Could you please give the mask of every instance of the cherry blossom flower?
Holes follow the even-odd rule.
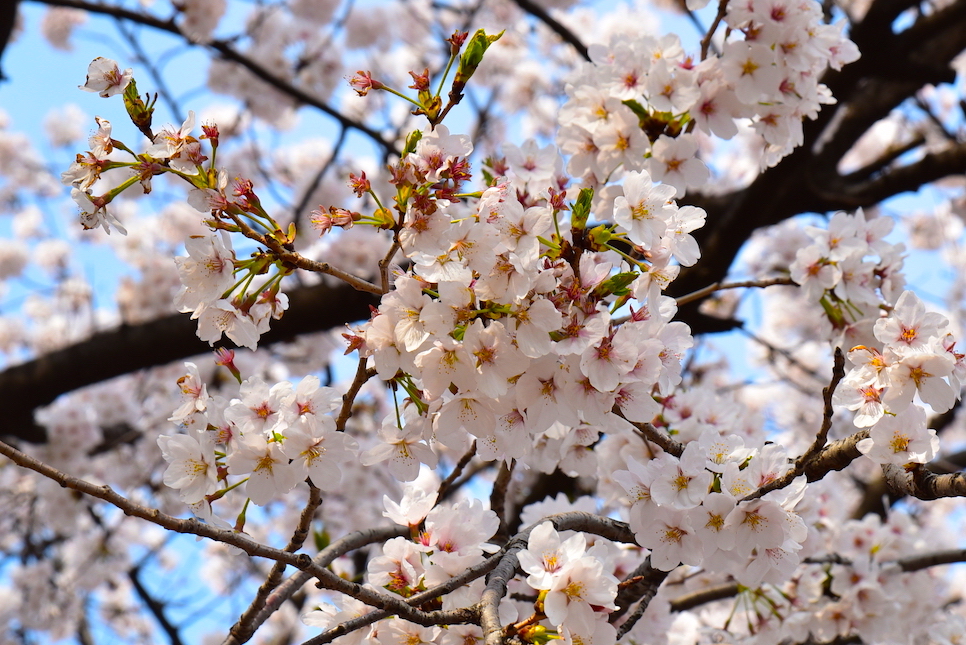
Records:
[[[214,492],[217,487],[217,476],[215,464],[214,443],[209,433],[204,429],[187,434],[170,436],[162,435],[157,439],[164,458],[169,464],[163,476],[165,485],[179,490],[182,501],[188,504],[195,504],[201,501],[205,496]]]
[[[917,406],[910,406],[897,415],[884,417],[871,428],[869,437],[860,441],[856,445],[858,450],[877,463],[884,464],[928,463],[935,457],[939,448],[939,441],[935,431],[927,428],[925,410]]]
[[[182,404],[168,420],[173,422],[182,424],[188,427],[196,427],[208,423],[204,414],[211,400],[206,387],[199,374],[197,366],[193,363],[187,361],[185,365],[188,370],[187,374],[178,379],[178,385],[182,394]]]
[[[896,303],[889,317],[877,319],[874,329],[875,337],[882,342],[898,350],[906,348],[920,350],[930,343],[941,337],[948,322],[943,315],[933,312],[926,312],[924,304],[913,291],[904,291]]]
[[[529,576],[526,582],[535,589],[546,590],[551,588],[554,579],[568,563],[575,561],[584,555],[586,548],[586,539],[583,533],[576,533],[563,541],[551,522],[546,521],[532,529],[529,536],[527,549],[520,551],[518,555],[520,566]]]
[[[645,248],[650,248],[657,244],[666,231],[668,222],[673,212],[670,202],[676,192],[673,187],[666,185],[654,186],[647,170],[628,174],[624,181],[623,194],[617,197],[614,203],[614,221],[625,229],[631,241]]]
[[[735,542],[738,553],[746,556],[750,555],[753,549],[778,548],[785,542],[785,526],[787,522],[786,513],[776,502],[764,499],[759,499],[739,503],[726,519],[727,526],[735,531]]]
[[[651,549],[650,560],[652,566],[663,571],[669,571],[680,564],[697,565],[701,563],[702,553],[701,543],[691,525],[688,513],[669,507],[657,507],[643,519],[642,523],[631,526],[637,541],[642,546]]]
[[[414,527],[419,525],[436,504],[439,479],[432,472],[427,470],[414,481],[407,483],[403,488],[403,496],[398,504],[392,501],[387,495],[383,495],[383,503],[385,507],[384,516],[401,525]]]
[[[434,468],[437,462],[437,457],[430,447],[424,443],[417,423],[407,423],[405,429],[399,428],[394,417],[388,417],[384,422],[379,432],[380,443],[360,455],[360,463],[369,466],[388,460],[389,471],[399,481],[411,481],[416,478],[421,463]]]
[[[908,407],[917,391],[922,401],[930,405],[937,412],[944,412],[952,407],[958,395],[944,378],[952,373],[954,364],[948,353],[937,354],[929,353],[915,353],[903,356],[888,368],[887,377],[889,385],[883,400],[891,412],[898,412]]]
[[[108,235],[113,227],[123,235],[127,235],[127,231],[116,217],[108,211],[107,207],[102,198],[94,198],[89,191],[83,191],[76,187],[71,189],[71,196],[80,209],[80,220],[82,227],[86,230],[102,227]]]
[[[395,537],[387,541],[382,548],[383,555],[370,559],[367,568],[368,580],[370,584],[379,587],[385,587],[391,591],[398,593],[403,593],[416,587],[425,572],[420,553],[416,544],[403,537]]]
[[[97,57],[89,65],[85,84],[78,88],[90,92],[97,92],[100,96],[105,98],[122,93],[133,78],[133,71],[129,68],[121,71],[116,61],[102,57]]]
[[[225,410],[225,418],[236,426],[244,433],[259,433],[271,438],[275,432],[284,433],[292,420],[292,413],[289,403],[293,397],[292,386],[287,381],[270,385],[259,376],[255,375],[247,379],[240,385],[239,394],[240,398],[233,399],[230,406]]]
[[[286,429],[282,450],[283,454],[292,459],[291,466],[297,470],[299,479],[310,478],[313,484],[325,491],[339,490],[343,475],[341,465],[355,458],[358,448],[358,443],[344,432],[336,432],[333,420],[328,427],[313,416],[300,416],[296,422]]]
[[[553,579],[544,601],[545,610],[548,620],[555,625],[566,624],[570,616],[577,615],[582,616],[588,620],[593,620],[595,611],[599,608],[613,610],[617,608],[614,602],[616,596],[618,581],[614,576],[604,571],[602,564],[596,557],[584,556],[565,564]]]
[[[648,167],[652,179],[675,188],[678,195],[684,195],[687,189],[699,188],[705,184],[711,176],[709,170],[697,157],[697,142],[691,134],[684,134],[674,139],[662,134],[652,146],[652,155],[648,162]]]
[[[499,548],[483,543],[494,535],[499,527],[499,519],[494,511],[483,508],[483,503],[477,499],[462,501],[454,505],[437,506],[428,513],[424,523],[425,529],[419,536],[419,547],[426,551],[438,551],[450,554],[463,555],[478,554],[481,550],[495,552]]]
[[[882,395],[885,388],[876,387],[873,383],[867,383],[861,372],[856,370],[849,373],[840,383],[833,395],[833,404],[843,406],[850,410],[855,410],[856,414],[853,420],[855,426],[860,428],[872,426],[881,419],[885,411],[882,401]]]
[[[227,459],[228,472],[234,475],[250,475],[246,484],[246,493],[255,505],[264,506],[277,497],[285,494],[292,490],[298,482],[299,472],[297,468],[290,466],[289,459],[282,453],[280,444],[259,433],[252,433],[241,436],[234,442],[231,453]]]
[[[697,506],[708,494],[712,478],[711,473],[705,469],[705,457],[696,443],[689,443],[679,460],[669,455],[665,455],[655,461],[654,479],[650,489],[652,500],[659,505],[685,510]]]
[[[182,312],[193,311],[204,303],[216,301],[224,296],[234,283],[234,255],[229,236],[222,231],[222,235],[191,236],[184,242],[188,256],[176,256],[175,261],[183,287],[175,298],[174,304]]]
[[[250,317],[239,310],[226,298],[200,304],[191,317],[199,321],[197,333],[200,339],[208,342],[212,345],[221,338],[223,333],[236,344],[252,349],[256,348],[260,335],[255,323]]]
[[[179,157],[189,141],[193,139],[190,134],[195,122],[195,111],[189,111],[188,116],[180,128],[176,129],[172,126],[165,126],[155,136],[153,143],[144,153],[157,159],[173,159]]]

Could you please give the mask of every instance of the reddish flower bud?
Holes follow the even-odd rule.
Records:
[[[422,74],[411,71],[409,73],[415,81],[409,87],[418,91],[429,91],[430,87],[429,70],[427,66]]]
[[[234,350],[221,347],[214,350],[215,358],[215,364],[221,366],[226,367],[239,383],[243,382],[241,376],[239,369],[235,366],[234,361],[235,354]]]
[[[202,128],[203,134],[201,138],[208,139],[211,143],[212,147],[217,147],[219,144],[219,137],[220,135],[218,126],[213,123],[209,124],[202,124]]]
[[[365,174],[364,170],[360,176],[350,173],[348,184],[349,186],[357,197],[361,197],[371,189],[371,185]]]
[[[556,212],[568,210],[570,209],[564,201],[567,191],[565,190],[559,192],[553,188],[549,188],[550,202],[551,207]]]
[[[450,43],[451,47],[451,55],[455,56],[458,54],[468,36],[468,32],[463,31],[463,32],[456,30],[450,38],[446,39],[446,42]]]

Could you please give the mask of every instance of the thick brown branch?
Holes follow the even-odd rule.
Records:
[[[35,443],[46,441],[44,429],[33,422],[33,412],[37,408],[48,404],[62,394],[125,374],[211,351],[211,347],[196,337],[197,323],[184,314],[173,315],[147,323],[98,332],[86,340],[0,372],[0,407],[7,411],[6,423],[0,434]],[[290,301],[289,309],[281,320],[273,322],[273,329],[260,339],[262,345],[290,341],[299,335],[327,330],[349,322],[368,318],[371,306],[379,303],[372,295],[359,292],[346,285],[332,286],[320,284],[287,291]]]
[[[648,555],[643,562],[632,572],[627,576],[626,580],[634,580],[634,582],[620,590],[615,601],[618,608],[609,618],[611,624],[617,621],[630,607],[635,601],[638,605],[625,622],[620,625],[617,636],[618,640],[628,633],[641,618],[662,584],[670,572],[652,568]]]
[[[889,464],[883,466],[883,473],[891,492],[924,500],[932,500],[947,497],[957,497],[966,496],[966,472],[962,472],[939,475],[932,472],[924,465],[918,464],[907,470],[899,466]]]

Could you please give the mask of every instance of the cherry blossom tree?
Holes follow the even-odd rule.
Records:
[[[46,122],[49,140],[72,151],[62,165],[42,159],[39,143],[5,123],[0,132],[0,206],[10,221],[0,260],[7,296],[0,322],[0,389],[8,416],[0,440],[0,638],[2,643],[129,642],[462,644],[765,643],[957,643],[966,638],[962,593],[958,498],[966,496],[965,427],[958,411],[966,369],[962,348],[966,2],[764,0],[589,6],[565,0],[229,3],[225,0],[150,2],[46,0],[20,3],[23,15],[45,4],[40,28],[52,47],[65,49],[87,24],[111,29],[119,44],[79,67],[77,86],[47,89],[61,105],[71,91],[97,95],[97,115],[64,105]],[[114,293],[96,293],[77,258],[90,252],[127,267]],[[173,52],[204,53],[208,105],[175,87],[191,70]],[[913,276],[923,264],[949,271],[920,284]],[[325,119],[321,134],[298,120]]]

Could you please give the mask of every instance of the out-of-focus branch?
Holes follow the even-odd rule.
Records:
[[[128,571],[128,577],[137,595],[154,617],[163,631],[168,637],[172,645],[183,645],[178,628],[169,621],[164,610],[164,604],[153,597],[143,585],[139,576],[140,570],[137,566]]]
[[[554,18],[542,7],[530,0],[514,0],[517,5],[523,10],[532,15],[542,22],[565,42],[571,45],[584,60],[591,61],[587,48],[576,35]]]
[[[4,51],[11,38],[16,19],[19,0],[8,0],[0,5],[0,60]],[[0,66],[0,82],[7,79]]]
[[[734,597],[741,591],[741,587],[736,583],[724,583],[711,587],[707,587],[678,597],[670,602],[671,612],[687,611],[709,603]],[[966,561],[966,549],[953,549],[903,557],[885,564],[893,564],[903,572],[913,572],[936,566],[957,563]],[[851,561],[835,557],[836,561],[844,565],[851,565]],[[883,571],[887,571],[889,566],[883,566]]]
[[[848,175],[842,178],[841,183],[836,189],[841,196],[863,206],[874,204],[907,191],[914,191],[926,184],[953,174],[962,173],[966,166],[966,143],[959,143],[950,146],[943,150],[928,154],[919,160],[910,164],[887,169],[870,179],[861,181],[851,181],[852,175]]]
[[[400,152],[393,143],[385,140],[379,133],[363,123],[347,117],[324,101],[297,87],[287,80],[278,76],[256,61],[237,51],[228,41],[216,39],[203,43],[196,42],[182,32],[173,19],[163,20],[140,11],[134,11],[115,5],[110,5],[84,0],[28,0],[53,6],[69,7],[106,15],[139,24],[180,37],[188,44],[207,47],[226,60],[236,63],[273,88],[301,103],[319,110],[335,120],[343,127],[356,130],[366,135],[382,148],[398,156]]]

